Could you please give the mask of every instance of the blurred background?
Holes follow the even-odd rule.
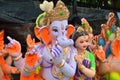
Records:
[[[33,30],[35,26],[35,22],[38,15],[42,13],[42,12],[39,7],[39,4],[43,2],[43,0],[0,0],[0,30],[4,29],[5,30],[5,34],[4,39],[6,45],[8,43],[8,39],[7,41],[6,36],[10,36],[15,39],[19,41],[20,42],[22,46],[22,49],[23,55],[26,51],[26,36],[29,34],[31,34],[33,38],[36,38],[34,34]],[[77,21],[79,25],[81,23],[80,19],[84,17],[85,18],[88,20],[93,29],[93,34],[99,34],[101,28],[100,25],[107,22],[109,12],[114,12],[116,16],[115,16],[117,20],[117,26],[120,26],[120,0],[61,0],[65,3],[69,10],[71,14],[70,13],[69,22],[71,24],[73,24],[74,21]],[[19,75],[13,75],[13,80],[19,80]],[[53,1],[55,5],[57,1],[57,0],[47,0],[49,1]],[[36,41],[39,41],[37,38]]]
[[[35,26],[35,22],[38,15],[42,13],[42,12],[39,7],[39,4],[43,2],[43,0],[0,0],[0,30],[3,29],[5,30],[5,43],[8,43],[8,39],[7,41],[6,36],[10,36],[15,39],[21,42],[23,49],[24,53],[26,49],[26,38],[27,34],[31,34],[33,38],[34,36],[35,38],[33,30]],[[77,18],[78,23],[82,23],[80,21],[80,19],[84,17],[85,18],[89,21],[91,26],[92,26],[93,30],[94,30],[93,33],[97,31],[98,32],[102,23],[106,23],[106,20],[107,22],[109,12],[114,12],[116,16],[115,16],[117,20],[117,24],[115,25],[119,26],[120,24],[120,19],[119,21],[120,15],[120,8],[119,3],[120,5],[120,0],[62,0],[66,5],[71,13],[69,19],[69,23],[72,23],[76,18],[74,17],[78,17]],[[57,0],[53,0],[53,2],[56,4]],[[52,0],[48,0],[48,1],[52,1]],[[99,31],[98,35],[100,33]]]
[[[5,43],[8,43],[8,39],[7,41],[6,36],[10,36],[15,39],[21,42],[23,48],[22,51],[25,52],[26,50],[26,37],[29,33],[30,34],[35,38],[33,30],[35,26],[35,22],[38,15],[42,13],[42,12],[39,7],[39,4],[43,2],[45,0],[0,0],[0,30],[3,29],[5,30]],[[96,32],[98,32],[97,34],[101,33],[99,32],[101,27],[99,26],[103,23],[107,23],[105,22],[107,21],[109,12],[114,12],[116,16],[115,16],[117,20],[117,24],[115,25],[119,26],[120,24],[120,19],[119,21],[120,15],[120,8],[119,3],[120,5],[120,0],[61,0],[65,3],[69,10],[71,14],[70,13],[69,22],[70,24],[76,21],[80,24],[80,19],[84,17],[85,18],[89,21],[93,29],[93,33],[96,34]],[[58,0],[47,0],[49,1],[53,1],[55,5]],[[38,41],[40,40],[35,39]]]

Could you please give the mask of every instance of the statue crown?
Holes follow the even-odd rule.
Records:
[[[54,5],[52,1],[50,2],[49,2],[45,0],[41,5],[40,3],[40,9],[44,11],[45,13],[44,18],[43,19],[45,20],[42,20],[44,25],[47,25],[48,24],[49,26],[50,22],[57,20],[67,20],[69,17],[70,12],[69,11],[67,7],[65,6],[64,2],[63,2],[60,0],[58,0],[56,6],[53,8]]]

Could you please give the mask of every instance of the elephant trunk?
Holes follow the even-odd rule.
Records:
[[[72,46],[74,43],[72,39],[68,39],[66,36],[62,36],[57,38],[57,42],[60,46],[64,48],[70,46]]]

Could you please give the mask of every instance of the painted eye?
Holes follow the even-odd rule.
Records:
[[[69,25],[67,25],[65,29],[66,31],[68,29]]]
[[[58,30],[56,29],[54,29],[51,31],[58,32]]]
[[[83,41],[80,41],[80,43],[83,43]]]
[[[65,28],[66,32],[68,28]]]
[[[95,44],[92,40],[92,44],[95,45]]]
[[[95,45],[97,43],[93,40],[92,39],[92,44]]]
[[[85,41],[88,42],[88,40]]]

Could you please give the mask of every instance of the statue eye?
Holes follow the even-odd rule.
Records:
[[[87,39],[86,42],[89,42]]]
[[[85,43],[82,41],[80,41],[80,43]]]
[[[65,28],[66,32],[68,28]]]
[[[51,31],[58,32],[58,30],[56,29],[54,29]]]
[[[66,31],[68,29],[69,25],[67,25],[65,29]]]

